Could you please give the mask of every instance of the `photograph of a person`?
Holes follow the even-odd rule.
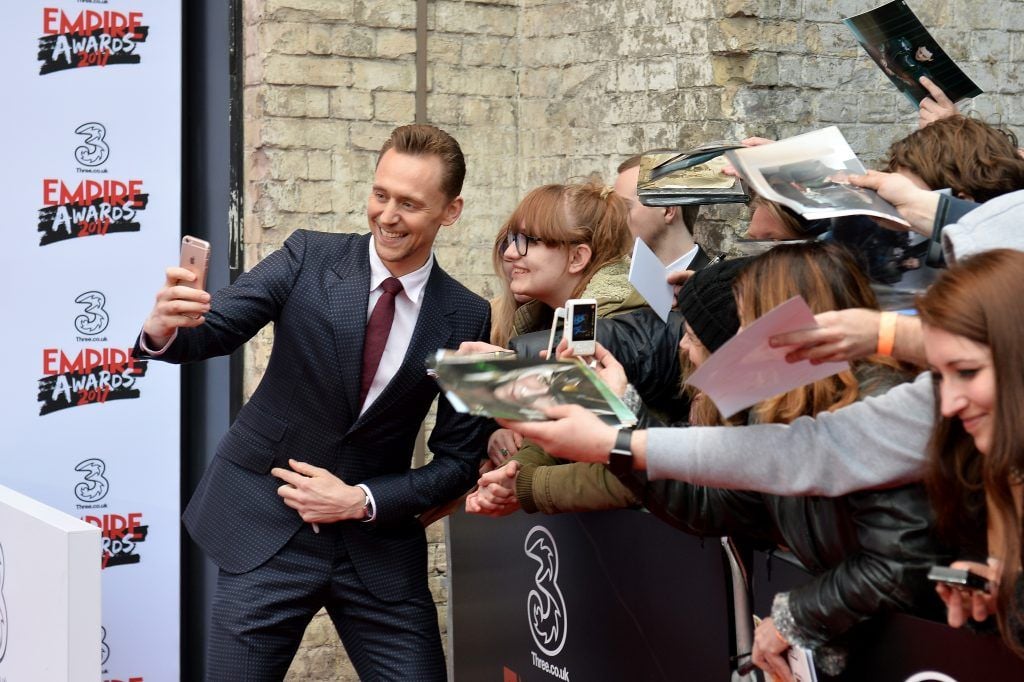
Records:
[[[895,0],[890,3],[844,20],[857,40],[882,71],[916,108],[930,94],[920,81],[920,77],[926,77],[942,90],[951,101],[955,102],[981,94],[981,90],[957,65],[938,44],[904,0]]]
[[[860,172],[859,169],[850,169],[843,167],[833,167],[818,159],[810,159],[777,166],[766,166],[761,169],[761,173],[770,187],[784,197],[798,202],[811,209],[853,209],[876,208],[884,211],[886,207],[874,193],[849,184],[847,179],[850,174]]]
[[[634,422],[635,418],[607,388],[603,388],[600,379],[580,362],[539,362],[512,359],[465,363],[455,360],[439,363],[435,368],[437,379],[449,396],[449,401],[454,397],[470,414],[524,420],[546,420],[544,410],[549,407],[566,404],[578,404],[590,410],[609,423],[622,424]]]

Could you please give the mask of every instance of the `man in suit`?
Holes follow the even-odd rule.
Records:
[[[629,208],[627,219],[630,230],[634,237],[642,240],[658,257],[666,267],[680,260],[677,270],[696,270],[707,262],[707,257],[694,240],[693,231],[700,209],[699,205],[657,207],[645,206],[640,202],[637,189],[642,155],[633,155],[618,166],[614,191],[625,200]]]
[[[396,128],[381,150],[367,207],[370,235],[294,232],[280,249],[213,296],[178,283],[195,279],[187,270],[171,267],[141,334],[137,352],[173,362],[195,361],[231,352],[272,321],[276,333],[267,369],[256,391],[222,440],[184,515],[189,533],[220,568],[213,606],[207,676],[210,680],[282,680],[309,621],[325,606],[362,680],[445,680],[446,673],[435,608],[427,585],[425,533],[415,515],[464,493],[473,484],[486,441],[481,420],[456,414],[445,399],[440,400],[429,445],[434,459],[422,468],[410,469],[414,440],[439,388],[425,373],[424,359],[435,350],[489,337],[489,305],[454,280],[433,261],[432,245],[439,230],[456,222],[463,206],[464,159],[456,140],[433,126],[413,125]]]

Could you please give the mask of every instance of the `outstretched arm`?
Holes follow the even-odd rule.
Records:
[[[734,427],[697,427],[653,429],[635,432],[632,441],[634,468],[648,470],[649,479],[670,478],[704,485],[785,495],[815,495],[836,496],[867,488],[896,486],[922,478],[926,446],[933,422],[934,398],[930,376],[923,372],[914,382],[901,384],[878,396],[872,396],[832,412],[821,413],[816,417],[802,417],[789,424],[770,424]],[[503,422],[561,458],[606,463],[617,432],[580,406],[561,406],[548,410],[549,422]]]

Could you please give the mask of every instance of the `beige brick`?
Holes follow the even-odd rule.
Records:
[[[336,88],[330,94],[330,115],[337,119],[358,120],[370,120],[373,116],[373,97],[371,92],[349,88]]]
[[[514,7],[494,6],[474,3],[437,0],[435,4],[436,8],[436,30],[452,33],[474,34],[479,33],[488,35],[511,36],[515,34],[518,13]]]
[[[306,176],[312,180],[331,180],[333,176],[332,171],[333,161],[331,153],[326,151],[310,151],[307,155],[307,166],[308,170]]]
[[[264,81],[273,84],[294,84],[332,86],[347,86],[352,84],[353,80],[352,66],[349,62],[339,59],[316,57],[281,55],[269,55],[264,62]]]
[[[375,55],[380,58],[389,59],[406,56],[415,55],[417,47],[416,40],[416,35],[414,31],[401,31],[381,30],[375,37]]]
[[[355,0],[354,5],[355,22],[372,27],[414,29],[416,18],[416,3],[407,0],[395,2],[382,2],[378,0]]]
[[[329,50],[331,54],[350,57],[376,57],[374,30],[365,27],[348,25],[331,26],[329,38]]]
[[[267,20],[274,21],[339,21],[352,19],[353,13],[353,2],[349,0],[265,0],[264,14]]]
[[[384,122],[392,122],[398,124],[404,124],[412,122],[415,117],[415,93],[393,92],[387,92],[381,91],[373,93],[374,120]]]
[[[508,97],[514,95],[516,90],[516,78],[515,73],[507,69],[479,67],[452,67],[438,63],[430,68],[432,90],[441,93],[458,93],[476,95]]]
[[[270,23],[260,25],[257,29],[260,35],[260,41],[261,47],[264,51],[285,54],[304,54],[308,51],[307,42],[309,28],[305,23],[286,22],[282,23]]]
[[[464,97],[459,95],[437,94],[432,93],[427,100],[427,117],[430,122],[441,127],[460,124]]]
[[[395,61],[360,60],[352,62],[353,77],[360,86],[371,90],[388,90],[411,91],[415,89],[415,63],[411,61]]]
[[[461,62],[463,40],[461,36],[451,36],[428,33],[427,46],[427,50],[429,57],[429,61],[433,63],[456,64]]]
[[[353,148],[377,152],[388,138],[395,126],[391,124],[373,122],[367,123],[356,122],[351,124],[351,143]]]
[[[498,66],[511,67],[515,66],[516,44],[513,40],[503,37],[469,35],[462,38],[462,46],[463,63],[467,66]],[[535,41],[531,41],[531,47],[530,52],[535,54]],[[555,59],[552,54],[548,56],[551,60]],[[562,54],[566,53],[562,45]],[[544,63],[553,63],[553,61],[548,61]]]
[[[307,152],[303,150],[261,149],[267,160],[270,176],[275,180],[285,180],[299,178],[306,178],[308,174],[308,165]]]

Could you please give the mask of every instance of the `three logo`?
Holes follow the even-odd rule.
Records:
[[[85,473],[84,480],[75,486],[74,493],[79,500],[86,503],[92,503],[97,502],[105,497],[109,490],[109,482],[104,476],[106,469],[105,463],[96,457],[82,461],[77,465],[74,470]]]
[[[106,301],[104,294],[97,291],[88,291],[75,298],[75,302],[85,306],[83,313],[77,316],[74,321],[75,327],[78,332],[86,336],[95,336],[103,332],[109,324],[109,316],[104,308]]]
[[[527,535],[524,545],[525,554],[539,564],[535,576],[535,589],[530,590],[527,600],[528,618],[531,634],[536,644],[544,654],[551,656],[558,654],[565,645],[567,633],[567,616],[564,598],[557,583],[559,564],[557,548],[554,538],[548,530],[542,526],[534,526]]]
[[[96,122],[90,122],[79,125],[74,132],[85,137],[83,144],[77,147],[74,152],[76,160],[84,166],[91,168],[102,165],[109,157],[110,149],[105,141],[106,129],[103,124]]]

